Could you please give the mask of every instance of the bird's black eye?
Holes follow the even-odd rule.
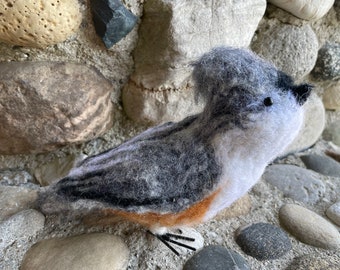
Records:
[[[273,101],[271,97],[267,97],[263,100],[263,104],[267,107],[272,106],[273,105]]]

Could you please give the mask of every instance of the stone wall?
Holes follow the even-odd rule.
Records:
[[[332,2],[320,8],[313,1],[298,14],[295,6],[279,8],[263,0],[230,2],[222,1],[167,1],[161,0],[113,2],[135,15],[138,23],[130,30],[124,33],[125,37],[108,49],[96,32],[92,18],[91,1],[39,1],[28,4],[24,1],[17,1],[13,4],[9,0],[1,4],[0,37],[0,59],[3,71],[0,80],[3,89],[0,95],[2,101],[0,121],[2,128],[0,132],[0,153],[11,157],[2,157],[0,164],[1,169],[17,167],[32,169],[31,161],[37,156],[21,157],[16,158],[12,155],[52,152],[65,153],[74,151],[92,154],[122,141],[147,125],[152,125],[167,121],[176,121],[201,109],[203,105],[194,101],[190,75],[192,62],[209,49],[221,45],[248,47],[273,63],[299,81],[311,81],[316,87],[316,91],[323,99],[326,109],[339,110],[339,50],[340,36],[338,28],[339,4],[331,8]],[[307,138],[300,138],[298,144],[293,146],[290,151],[306,148],[314,143],[323,130],[325,114],[318,97],[314,97],[307,106],[314,116],[307,116],[308,125]],[[65,63],[63,68],[50,68],[56,62]],[[280,7],[280,1],[272,1]],[[89,73],[95,74],[90,78]]]

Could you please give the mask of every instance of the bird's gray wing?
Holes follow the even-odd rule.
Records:
[[[183,132],[177,126],[172,128],[173,132],[167,132],[148,137],[148,139],[138,140],[124,144],[122,146],[97,156],[83,163],[68,176],[57,183],[57,190],[58,194],[71,200],[86,199],[99,201],[111,207],[124,210],[141,212],[155,210],[165,212],[177,212],[183,210],[191,204],[198,201],[213,190],[216,185],[220,171],[219,165],[215,162],[213,149],[204,144],[186,136],[182,138]]]

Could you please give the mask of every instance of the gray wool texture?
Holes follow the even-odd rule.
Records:
[[[105,207],[141,213],[152,211],[163,213],[180,212],[213,192],[219,183],[222,165],[215,159],[215,150],[212,145],[212,140],[219,134],[233,128],[246,129],[246,123],[250,120],[247,115],[265,110],[264,99],[272,92],[278,96],[296,87],[290,78],[248,50],[225,47],[220,47],[214,49],[206,54],[194,64],[193,76],[195,83],[195,88],[197,99],[203,97],[206,101],[206,105],[202,113],[188,117],[177,123],[168,123],[151,128],[119,146],[98,155],[89,157],[72,170],[69,175],[40,194],[39,204],[42,210],[49,211],[53,210],[52,200],[57,200],[63,202],[73,202],[79,200],[89,200],[103,203]]]

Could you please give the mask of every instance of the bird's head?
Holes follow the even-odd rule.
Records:
[[[218,47],[203,55],[194,65],[193,78],[195,82],[196,97],[203,97],[206,101],[206,105],[201,117],[210,125],[210,137],[214,133],[235,127],[260,131],[259,135],[265,138],[267,137],[262,133],[268,133],[268,140],[273,140],[275,136],[288,136],[289,133],[294,133],[299,129],[302,122],[302,112],[301,107],[305,102],[310,94],[312,86],[305,84],[295,85],[291,77],[278,70],[271,64],[267,62],[248,50],[244,49],[225,47]]]

